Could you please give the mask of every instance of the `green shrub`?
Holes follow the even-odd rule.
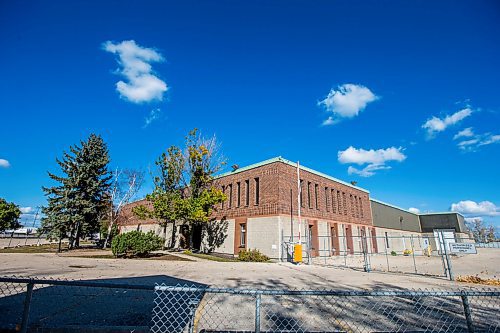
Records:
[[[120,234],[114,237],[112,242],[111,249],[114,256],[136,256],[141,257],[145,256],[151,252],[162,248],[164,240],[158,236],[152,231],[145,233],[138,231],[133,231]]]
[[[397,256],[397,252],[395,251],[391,251],[391,255],[393,256]]]
[[[253,249],[248,250],[240,250],[238,254],[238,260],[242,261],[251,262],[264,262],[269,261],[270,258],[260,252],[259,250],[255,249]]]

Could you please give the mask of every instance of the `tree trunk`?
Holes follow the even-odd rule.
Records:
[[[191,224],[189,227],[189,250],[193,250],[193,234],[194,224]]]
[[[78,222],[77,224],[75,237],[74,240],[74,248],[78,248],[80,245],[80,236],[81,232],[80,223]]]
[[[111,218],[110,225],[108,228],[108,231],[105,241],[103,245],[103,249],[106,249],[107,247],[107,245],[109,241],[112,230],[113,225],[113,221]]]
[[[175,247],[176,239],[176,224],[175,219],[172,223],[172,231],[170,247],[172,249],[176,248]]]
[[[167,243],[167,239],[166,230],[167,225],[166,222],[163,226],[163,238],[164,236],[163,250],[165,250],[167,248],[166,243]]]

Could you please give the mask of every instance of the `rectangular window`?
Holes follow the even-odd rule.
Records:
[[[350,194],[350,206],[351,216],[354,217],[355,217],[354,203],[353,196],[354,195]]]
[[[245,205],[248,206],[250,201],[250,200],[249,196],[250,192],[249,180],[245,180],[245,192],[246,190],[245,199]]]
[[[229,200],[228,207],[229,209],[232,208],[233,191],[233,187],[232,184],[230,184],[228,185],[229,189]]]
[[[318,186],[319,188],[318,184],[315,184],[315,189],[314,187],[315,193],[315,206],[317,210],[319,209],[318,194]]]
[[[222,189],[223,194],[225,194],[225,192],[226,188],[223,184]],[[225,207],[225,201],[222,201],[222,209],[226,208]]]
[[[331,200],[332,212],[335,213],[337,212],[337,206],[336,206],[337,204],[335,196],[336,191],[333,188],[331,191]]]
[[[329,189],[328,187],[325,187],[325,208],[328,213],[329,211],[329,198],[330,194]]]
[[[239,182],[237,182],[237,207],[240,207],[241,201],[241,183]]]
[[[300,180],[300,203],[301,207],[304,207],[303,192],[303,180]]]
[[[389,242],[388,234],[386,231],[385,233],[386,247],[389,248],[390,247]]]
[[[362,203],[362,199],[360,198],[359,197],[359,202],[360,212],[361,218],[364,218],[364,215]]]
[[[341,191],[337,190],[337,202],[338,214],[342,214],[341,199],[340,192]]]
[[[259,190],[260,192],[259,183],[259,178],[257,178],[259,177],[255,178],[255,204],[258,205],[259,205],[260,197],[259,197],[260,195]]]
[[[311,182],[308,182],[307,187],[308,204],[308,207],[311,208],[312,208],[311,197],[311,193],[310,189],[311,185]]]
[[[359,212],[358,197],[356,196],[354,196],[355,213],[355,214],[358,219],[359,217]]]
[[[345,192],[342,192],[342,201],[343,211],[344,215],[348,215],[347,203],[347,199],[346,194]]]
[[[246,224],[240,224],[240,247],[245,247],[246,245]]]

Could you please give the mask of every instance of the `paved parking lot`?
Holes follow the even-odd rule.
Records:
[[[337,268],[312,265],[295,265],[288,263],[264,263],[218,262],[205,260],[185,261],[110,259],[99,259],[70,257],[49,253],[42,254],[0,254],[0,276],[33,276],[51,278],[78,279],[107,279],[145,277],[156,277],[161,276],[172,281],[199,283],[215,286],[265,288],[360,288],[364,289],[383,288],[450,288],[456,284],[444,278],[423,276],[412,274],[400,274],[381,272],[366,273],[359,269]],[[500,277],[500,249],[480,249],[479,254],[453,258],[453,266],[457,275],[477,275],[496,278]]]

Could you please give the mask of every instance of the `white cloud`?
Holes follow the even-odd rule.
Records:
[[[391,167],[383,164],[370,164],[365,167],[361,169],[356,168],[352,166],[349,166],[347,171],[349,175],[354,174],[356,174],[362,177],[369,177],[375,175],[375,172],[380,170],[384,170],[391,169]]]
[[[471,223],[474,222],[478,221],[481,222],[483,221],[483,218],[481,217],[468,217],[464,218],[465,222]]]
[[[343,151],[338,151],[338,156],[339,162],[344,163],[354,163],[360,165],[367,163],[379,164],[383,164],[385,162],[394,160],[395,161],[403,161],[406,157],[402,152],[402,147],[398,148],[392,147],[384,149],[373,150],[358,149],[351,146]]]
[[[333,125],[339,122],[335,120],[334,121],[333,117],[329,116],[327,119],[322,122],[322,125],[325,126],[329,125]]]
[[[479,146],[492,144],[495,143],[499,143],[500,141],[500,135],[493,135],[487,134],[485,139],[482,140],[479,144]]]
[[[160,109],[158,108],[151,110],[150,114],[145,118],[145,122],[143,126],[143,128],[145,128],[149,126],[152,122],[156,120],[160,117],[162,113]]]
[[[105,51],[118,55],[117,61],[121,67],[118,73],[125,77],[128,82],[120,81],[116,84],[117,90],[123,98],[135,103],[149,102],[156,100],[162,101],[164,93],[168,90],[167,84],[156,76],[152,69],[151,63],[164,61],[162,55],[151,48],[141,47],[132,40],[115,43],[109,41],[105,42],[102,46]]]
[[[478,203],[474,201],[469,200],[465,200],[457,203],[453,203],[451,206],[451,211],[458,212],[465,215],[484,216],[496,216],[500,215],[500,208],[493,203],[489,201],[483,201]]]
[[[407,210],[410,212],[415,214],[419,214],[420,213],[420,209],[412,207],[411,207]]]
[[[0,159],[0,168],[6,168],[10,167],[10,164],[8,160],[4,159]]]
[[[433,138],[436,133],[444,131],[448,127],[453,125],[457,123],[471,115],[473,111],[470,107],[467,107],[451,115],[448,115],[444,118],[439,118],[434,116],[426,121],[422,126],[422,128],[426,129],[429,138]]]
[[[479,147],[492,144],[499,143],[500,143],[500,135],[492,135],[491,133],[488,133],[484,134],[474,134],[472,139],[460,141],[457,145],[460,149],[466,151],[471,152],[476,151]]]
[[[467,137],[471,137],[475,135],[474,134],[472,128],[473,127],[468,127],[470,128],[465,128],[465,129],[458,132],[453,138],[455,140],[459,138]]]
[[[337,87],[337,90],[331,89],[326,98],[318,103],[318,105],[324,107],[327,112],[333,113],[333,116],[329,116],[329,118],[323,122],[323,125],[331,125],[337,123],[342,118],[351,118],[356,116],[366,107],[368,103],[372,102],[380,98],[374,94],[371,90],[364,86],[353,84],[344,84]]]
[[[384,149],[372,150],[358,149],[351,146],[343,151],[338,151],[338,161],[343,164],[356,164],[361,165],[368,164],[363,169],[359,169],[352,166],[348,166],[348,174],[356,174],[365,177],[369,177],[375,174],[376,171],[390,169],[391,167],[386,165],[387,162],[394,161],[402,162],[407,158],[402,152],[403,148],[392,147]]]
[[[25,214],[29,214],[29,213],[33,212],[33,208],[31,207],[20,207],[21,213]]]

